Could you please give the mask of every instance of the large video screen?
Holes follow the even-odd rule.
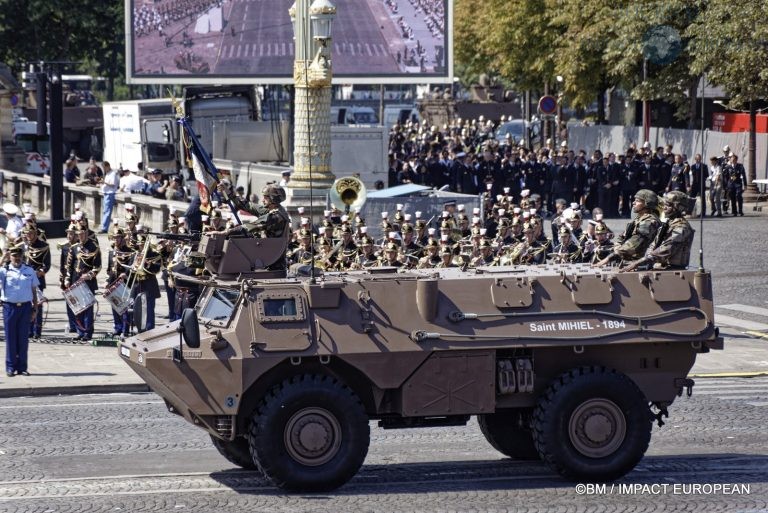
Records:
[[[288,12],[295,0],[126,0],[127,77],[130,83],[206,84],[211,83],[292,83],[294,52],[293,29]],[[399,83],[444,83],[452,81],[452,0],[332,0],[338,10],[333,26],[332,55],[334,83],[354,84]]]

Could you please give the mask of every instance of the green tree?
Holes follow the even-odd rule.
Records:
[[[706,73],[708,81],[723,87],[730,97],[730,103],[736,107],[748,107],[750,112],[750,130],[748,164],[748,179],[754,192],[753,181],[756,177],[755,154],[755,122],[756,116],[755,101],[768,98],[768,27],[765,22],[768,17],[768,5],[765,1],[743,0],[708,0],[706,11],[697,16],[687,31],[693,57],[691,65],[692,72],[701,74]]]
[[[562,91],[566,97],[569,104],[577,108],[585,108],[598,100],[598,123],[604,122],[605,104],[605,91],[615,83],[608,74],[603,59],[607,46],[617,35],[618,25],[613,22],[616,12],[628,2],[609,2],[605,0],[548,0],[547,7],[553,14],[551,24],[558,33],[555,43],[556,48],[554,55],[556,73],[563,77]]]
[[[675,105],[677,119],[688,119],[691,125],[694,121],[696,88],[700,75],[691,69],[692,56],[687,28],[704,8],[706,2],[701,0],[654,0],[642,2],[629,2],[614,9],[612,19],[616,27],[614,36],[607,44],[603,57],[603,62],[612,81],[629,91],[632,97],[639,100],[651,100],[660,99]],[[647,64],[647,73],[644,79],[643,64]]]
[[[456,58],[471,73],[497,75],[514,84],[518,90],[539,90],[545,82],[552,82],[555,76],[553,55],[556,32],[550,25],[550,14],[546,7],[546,0],[488,0],[484,2],[474,2],[470,0],[457,0],[455,4],[455,41],[454,45]]]
[[[0,59],[18,72],[29,62],[48,61],[67,61],[83,63],[80,70],[104,75],[111,81],[124,77],[124,18],[122,2],[106,2],[102,0],[0,0]]]

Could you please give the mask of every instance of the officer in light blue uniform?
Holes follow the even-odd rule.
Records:
[[[35,292],[39,284],[38,278],[35,270],[22,263],[23,248],[20,244],[9,249],[10,262],[0,268],[0,296],[3,306],[3,313],[4,331],[6,343],[6,373],[9,377],[19,374],[28,376],[27,363],[29,332],[29,326],[37,314],[38,306]]]

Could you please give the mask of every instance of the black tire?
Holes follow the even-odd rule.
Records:
[[[530,410],[522,411],[512,410],[514,411],[504,411],[491,414],[478,415],[478,421],[482,434],[494,449],[511,458],[521,460],[535,460],[540,458],[534,443],[532,432],[530,428]]]
[[[289,379],[274,387],[266,394],[252,417],[250,436],[250,448],[253,459],[267,479],[274,485],[285,490],[297,492],[321,492],[333,490],[343,485],[357,473],[367,454],[370,438],[368,418],[361,402],[352,390],[332,377],[317,375],[303,375]]]
[[[590,481],[606,481],[616,479],[631,471],[642,458],[649,445],[652,427],[651,411],[644,395],[633,381],[623,374],[600,367],[582,367],[563,374],[554,381],[540,399],[533,418],[533,438],[541,459],[557,472],[568,479]]]
[[[250,470],[258,470],[257,466],[254,462],[251,456],[248,440],[242,437],[238,437],[233,441],[226,441],[210,434],[214,446],[222,456],[232,463],[242,468]]]

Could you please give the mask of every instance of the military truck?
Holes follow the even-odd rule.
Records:
[[[683,393],[691,394],[694,382],[687,377],[697,354],[724,347],[714,322],[711,274],[705,271],[650,271],[623,273],[576,264],[406,271],[384,268],[338,273],[267,270],[284,255],[287,239],[227,238],[214,232],[202,236],[197,259],[211,274],[199,280],[203,291],[195,308],[185,310],[181,320],[139,334],[118,346],[119,354],[165,401],[168,409],[209,433],[216,449],[234,465],[259,471],[275,486],[292,491],[329,491],[352,479],[367,455],[371,419],[384,429],[464,425],[476,415],[483,435],[496,450],[514,459],[540,458],[565,478],[582,481],[616,480],[637,466],[648,446],[654,421],[661,426],[671,404]]]

